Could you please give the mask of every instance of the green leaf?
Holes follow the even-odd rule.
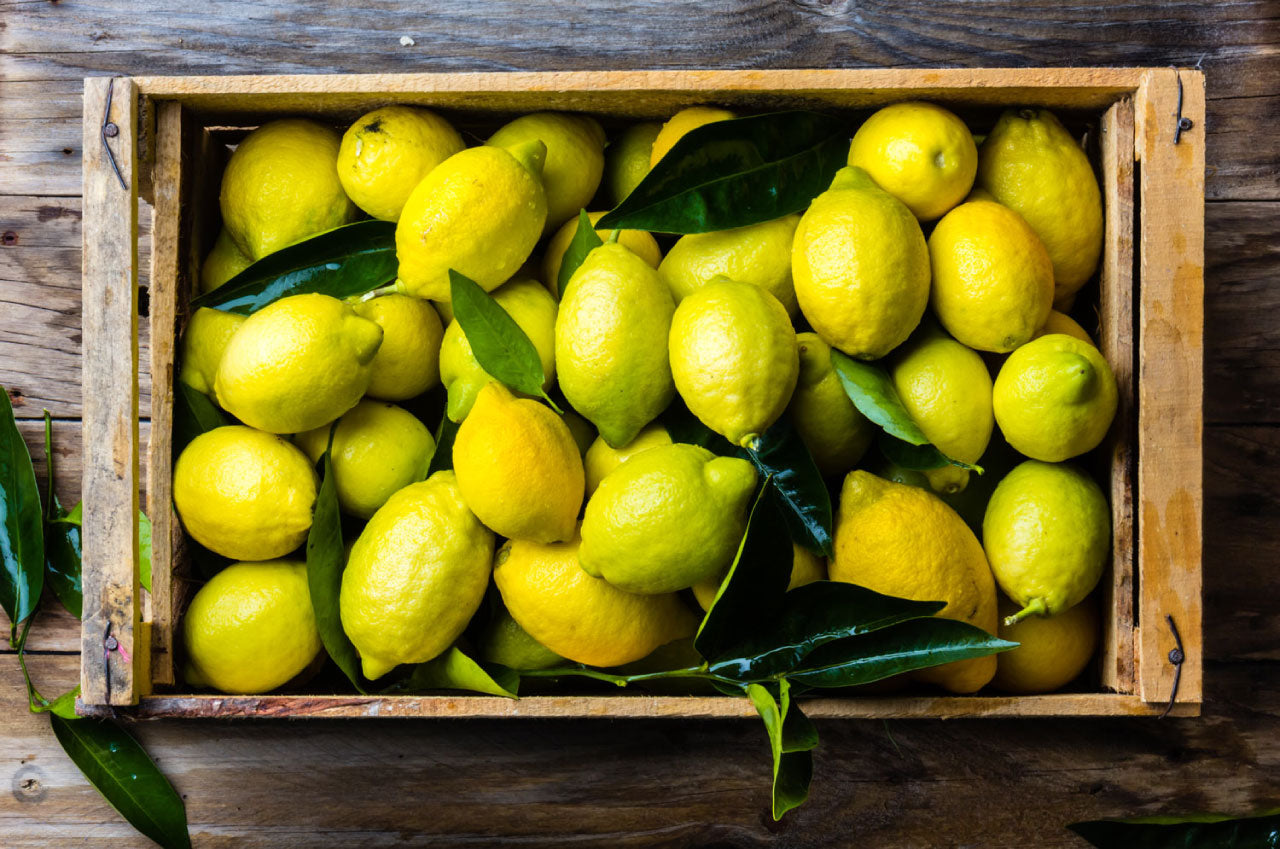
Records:
[[[205,395],[179,380],[174,382],[174,400],[173,451],[175,458],[196,436],[231,423],[230,419]]]
[[[807,800],[812,773],[812,760],[811,751],[818,743],[816,730],[795,704],[790,701],[787,680],[783,678],[778,684],[778,698],[765,686],[754,684],[748,685],[747,694],[764,723],[769,740],[772,757],[772,815],[775,821]]]
[[[190,308],[208,307],[248,315],[283,297],[306,293],[321,293],[341,299],[365,294],[395,279],[398,267],[394,238],[396,223],[377,220],[366,220],[329,230],[275,252],[255,262],[218,288],[194,299]]]
[[[329,448],[321,457],[322,476],[313,518],[306,545],[306,565],[311,602],[322,641],[329,655],[359,692],[366,693],[357,652],[344,630],[340,618],[339,602],[342,578],[346,560],[336,488]],[[332,443],[332,427],[330,433],[330,447]]]
[[[855,360],[833,349],[831,356],[833,366],[847,395],[862,414],[889,434],[912,445],[924,445],[930,442],[907,412],[886,371],[878,366]]]
[[[542,389],[545,378],[537,349],[512,317],[486,292],[475,282],[450,268],[451,297],[454,315],[465,333],[478,363],[485,372],[518,392],[543,398],[558,413],[562,412]]]
[[[661,421],[673,442],[696,445],[707,449],[720,456],[739,456],[742,450],[731,443],[723,436],[713,431],[700,421],[677,396],[661,416]]]
[[[1080,822],[1066,827],[1099,849],[1275,849],[1280,846],[1280,810],[1256,816],[1232,819],[1216,815],[1185,817],[1158,817]]]
[[[880,451],[888,461],[906,470],[922,471],[936,469],[948,465],[948,459],[930,443],[922,445],[913,445],[882,431],[877,441]]]
[[[712,659],[710,672],[740,681],[759,681],[795,670],[807,656],[820,647],[836,641],[882,629],[908,620],[932,616],[944,607],[946,603],[913,601],[880,594],[860,586],[839,582],[818,581],[786,592],[778,616],[763,624],[723,654]]]
[[[190,849],[191,845],[183,801],[139,743],[115,721],[84,718],[69,719],[54,713],[50,717],[53,731],[60,744],[87,779],[122,816],[141,833],[166,849]]]
[[[140,583],[143,588],[150,592],[152,575],[151,570],[152,545],[151,526],[150,519],[139,509],[137,523]]]
[[[746,453],[763,478],[768,478],[776,494],[792,539],[816,554],[832,556],[832,508],[830,495],[811,455],[792,425],[789,416],[783,416],[763,434]]]
[[[568,281],[593,249],[603,244],[590,220],[585,209],[580,211],[577,228],[572,239],[563,256],[557,278],[557,292],[563,297]]]
[[[829,185],[838,169],[845,166],[851,134],[847,121],[808,111],[788,111],[712,123],[698,127],[683,136],[619,205],[596,223],[600,229],[623,228],[682,234],[724,230],[772,220],[802,210]]]
[[[866,634],[832,642],[812,652],[790,676],[792,681],[809,686],[825,688],[861,685],[899,674],[955,661],[980,657],[1014,648],[1017,644],[997,638],[967,623],[941,617],[910,620]]]
[[[459,425],[451,420],[445,412],[435,435],[436,446],[428,467],[427,478],[439,471],[452,469],[452,458],[453,446]]]
[[[0,525],[0,606],[10,618],[10,643],[15,646],[18,626],[34,612],[42,591],[45,568],[43,527],[44,516],[31,457],[18,429],[7,391],[0,385]]]
[[[61,516],[50,520],[54,522],[72,524],[78,527],[82,525],[83,517],[83,502],[77,502],[70,511],[65,513]]]
[[[44,581],[67,611],[78,619],[82,617],[81,552],[81,520],[82,504],[78,503],[73,509],[74,521],[67,521],[71,517],[63,509],[54,490],[56,475],[56,458],[52,446],[52,423],[50,413],[45,409],[45,454],[49,492],[46,500],[44,536],[45,570]]]
[[[435,659],[414,666],[406,678],[389,687],[387,691],[412,693],[443,689],[469,691],[515,699],[517,695],[520,675],[508,668],[497,664],[480,664],[455,645]]]
[[[75,701],[81,691],[79,685],[52,700],[46,699],[33,684],[26,662],[25,648],[29,632],[35,618],[34,614],[26,620],[16,646],[18,659],[28,693],[29,709],[32,713],[52,712],[64,718],[75,719]]]

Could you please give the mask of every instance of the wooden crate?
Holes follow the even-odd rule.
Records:
[[[1112,564],[1102,588],[1106,615],[1098,692],[1031,696],[826,697],[806,701],[806,713],[818,717],[1014,717],[1084,715],[1198,715],[1202,695],[1201,584],[1204,77],[1194,70],[1070,69],[703,71],[101,78],[86,79],[84,110],[84,601],[81,712],[125,710],[139,716],[252,717],[444,716],[677,717],[749,716],[754,711],[745,698],[629,694],[504,698],[452,694],[416,696],[286,695],[243,697],[183,694],[173,665],[174,631],[191,586],[183,577],[183,534],[171,506],[171,442],[175,340],[216,225],[216,194],[227,134],[288,113],[344,124],[374,106],[403,102],[440,108],[463,123],[492,127],[511,114],[549,109],[590,112],[607,119],[660,119],[687,105],[711,103],[749,111],[795,108],[848,111],[852,113],[903,99],[929,99],[967,111],[1033,104],[1090,116],[1097,129],[1106,217],[1100,304],[1101,346],[1120,383],[1120,410],[1108,442],[1114,543]],[[152,593],[140,590],[133,516],[139,505],[137,217],[139,195],[151,203],[154,214],[149,302],[152,391],[146,491],[154,530]],[[1176,625],[1185,659],[1172,664]]]

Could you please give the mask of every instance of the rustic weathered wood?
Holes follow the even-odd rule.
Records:
[[[136,516],[139,502],[137,296],[137,210],[135,141],[138,92],[132,80],[86,79],[85,90],[84,224],[83,237],[84,429],[92,435],[84,467],[83,557],[82,694],[87,704],[132,704],[146,685],[135,676],[139,648],[134,641],[141,607],[138,578]],[[106,120],[117,126],[117,133],[104,144],[99,135]],[[113,152],[118,173],[110,164],[107,144]]]
[[[1140,178],[1138,442],[1138,646],[1139,692],[1147,702],[1164,702],[1174,696],[1174,682],[1178,678],[1177,700],[1199,702],[1202,693],[1201,554],[1202,493],[1203,269],[1204,78],[1201,73],[1171,70],[1149,71],[1135,101]],[[1174,626],[1180,635],[1185,657],[1179,677],[1169,654],[1175,647]],[[1192,122],[1174,145],[1179,114]]]

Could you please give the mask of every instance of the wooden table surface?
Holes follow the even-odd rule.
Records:
[[[146,0],[0,0],[0,375],[34,448],[43,407],[56,417],[57,486],[65,504],[78,499],[80,466],[80,93],[86,75],[730,67],[1197,65],[1207,72],[1205,549],[1206,695],[1203,718],[1162,720],[824,722],[809,805],[775,825],[767,816],[768,746],[756,721],[619,721],[149,722],[135,729],[184,797],[197,847],[428,846],[1083,846],[1062,825],[1105,816],[1210,810],[1245,812],[1280,804],[1280,362],[1280,7],[1276,0],[1201,2],[966,2],[847,0],[560,3],[372,0],[352,4],[267,0],[162,4]],[[43,716],[28,715],[16,658],[0,649],[0,772],[9,785],[0,796],[0,847],[149,846],[113,813],[60,751]],[[78,624],[51,612],[37,620],[30,643],[38,686],[57,693],[77,681]]]

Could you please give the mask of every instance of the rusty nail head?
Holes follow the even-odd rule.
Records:
[[[107,651],[115,651],[118,647],[118,643],[117,639],[113,636],[108,636],[105,641],[105,644]]]
[[[119,131],[117,125],[113,122],[108,122],[103,129],[104,134],[108,137],[113,138],[117,136]]]

